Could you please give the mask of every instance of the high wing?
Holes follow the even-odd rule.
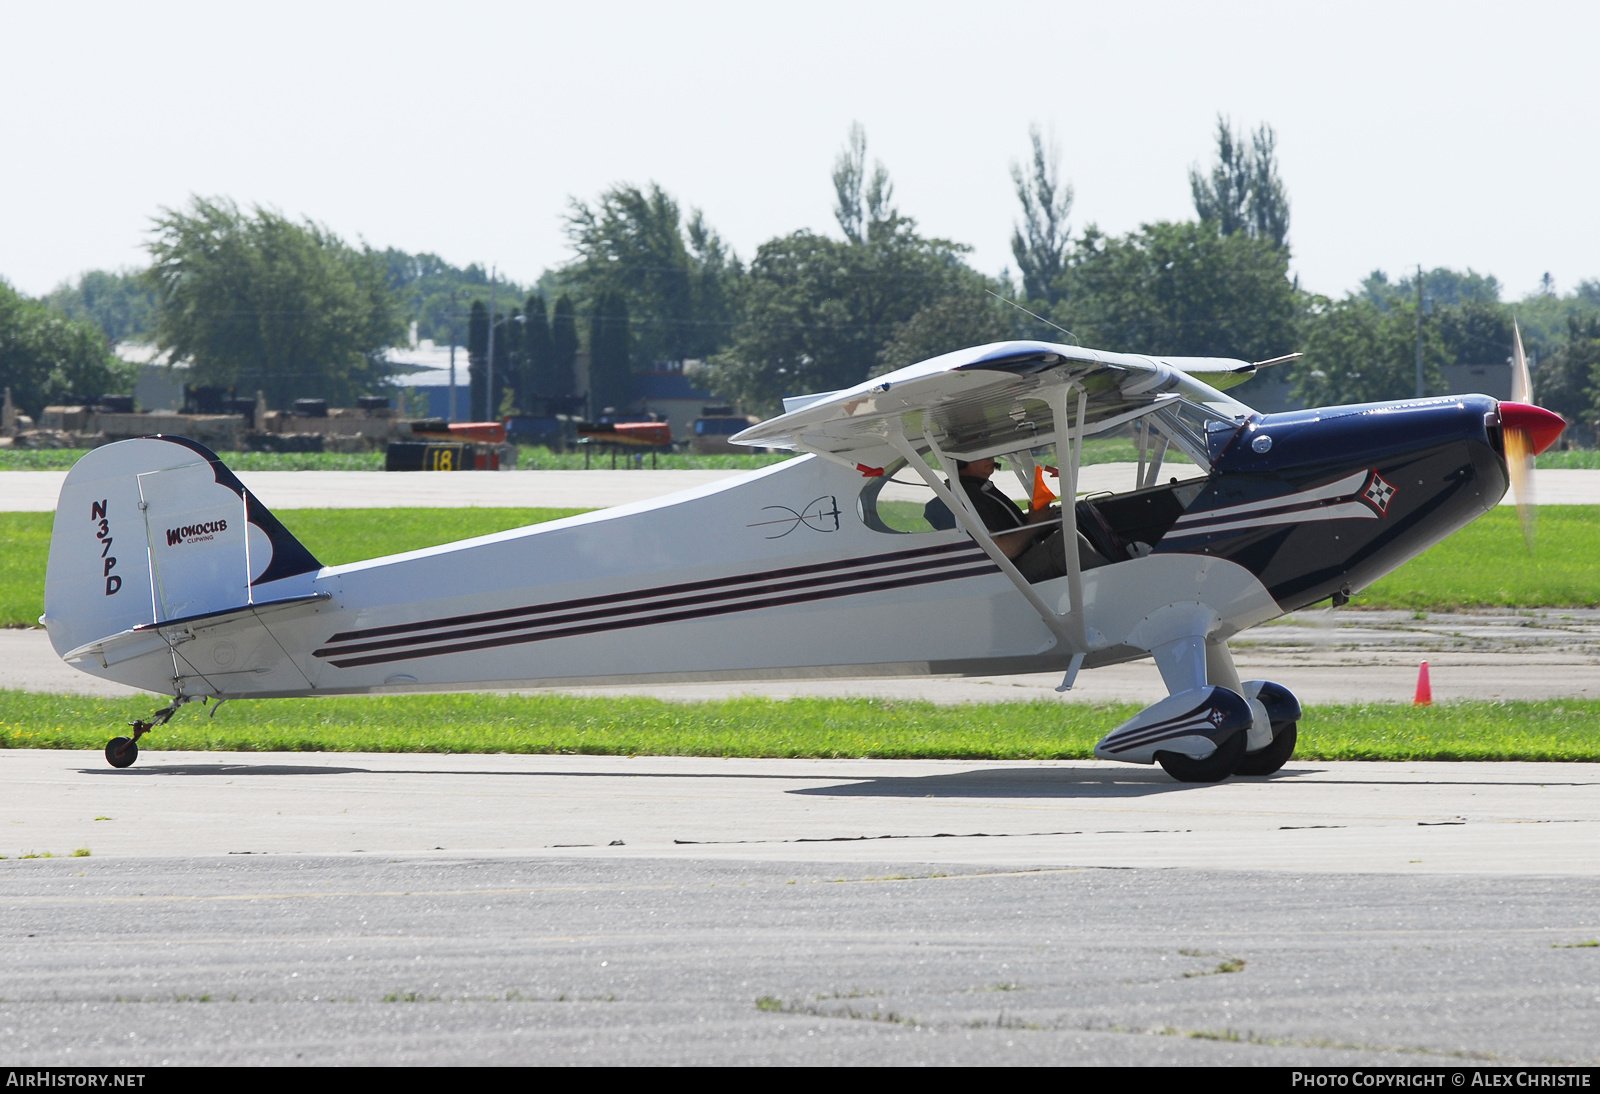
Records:
[[[967,349],[937,357],[839,391],[785,399],[785,412],[731,437],[732,443],[803,451],[868,468],[884,466],[900,454],[891,437],[938,438],[939,447],[952,458],[969,459],[1049,445],[1057,441],[1055,407],[1066,408],[1076,437],[1099,433],[1159,410],[1162,432],[1204,466],[1208,461],[1206,431],[1211,422],[1241,423],[1252,411],[1196,377],[1204,376],[1228,387],[1251,377],[1258,366],[1246,361],[1211,358],[1170,358],[1112,353],[1037,341],[1010,341]],[[1082,401],[1081,423],[1073,412]]]
[[[1051,599],[1027,581],[994,540],[965,491],[953,488],[958,476],[956,461],[1005,454],[1022,470],[1031,471],[1034,454],[1047,445],[1055,448],[1063,498],[1075,498],[1082,438],[1141,418],[1151,419],[1139,432],[1141,485],[1155,481],[1167,444],[1176,444],[1201,466],[1210,467],[1213,452],[1245,423],[1252,411],[1191,376],[1191,371],[1230,377],[1250,375],[1256,367],[1245,361],[1180,359],[1116,354],[1044,342],[1014,341],[977,347],[937,357],[841,391],[786,400],[785,413],[733,436],[734,443],[800,450],[878,477],[891,465],[914,470],[1074,656],[1063,686],[1068,688],[1091,645],[1082,609],[1084,601],[1078,551],[1065,548],[1066,597]],[[1059,513],[1066,543],[1077,543],[1076,505],[1063,504]],[[1153,426],[1162,438],[1161,447],[1146,459]]]

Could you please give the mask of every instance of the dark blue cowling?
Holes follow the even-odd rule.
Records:
[[[1208,554],[1226,558],[1254,572],[1286,611],[1359,590],[1497,505],[1508,485],[1495,399],[1469,395],[1254,416],[1235,429],[1212,434],[1213,470],[1198,495],[1156,547],[1156,552]]]

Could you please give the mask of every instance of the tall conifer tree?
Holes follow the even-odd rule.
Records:
[[[553,384],[553,358],[548,311],[542,294],[535,292],[528,297],[525,308],[525,345],[527,358],[526,389],[528,403],[557,393]],[[530,414],[536,412],[529,406],[524,406]]]
[[[626,300],[619,292],[603,293],[597,300],[591,321],[590,382],[591,411],[597,414],[608,408],[624,411],[632,397],[628,316]]]
[[[555,303],[551,331],[551,395],[572,395],[574,391],[574,365],[579,346],[575,310],[570,297],[564,294]]]
[[[479,421],[488,420],[485,410],[487,377],[486,368],[488,357],[488,313],[483,301],[473,301],[470,311],[467,342],[470,384],[469,414],[472,420]]]

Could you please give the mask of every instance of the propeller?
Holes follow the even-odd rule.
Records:
[[[1512,399],[1498,404],[1510,482],[1525,542],[1529,551],[1533,550],[1535,521],[1534,458],[1554,443],[1567,424],[1562,417],[1533,403],[1532,385],[1519,327],[1514,318],[1514,339]]]

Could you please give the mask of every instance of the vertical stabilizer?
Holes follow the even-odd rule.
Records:
[[[115,443],[89,452],[69,472],[58,503],[49,556],[43,621],[59,654],[141,625],[234,609],[253,603],[260,585],[320,569],[320,564],[207,448],[185,438],[149,437]]]

